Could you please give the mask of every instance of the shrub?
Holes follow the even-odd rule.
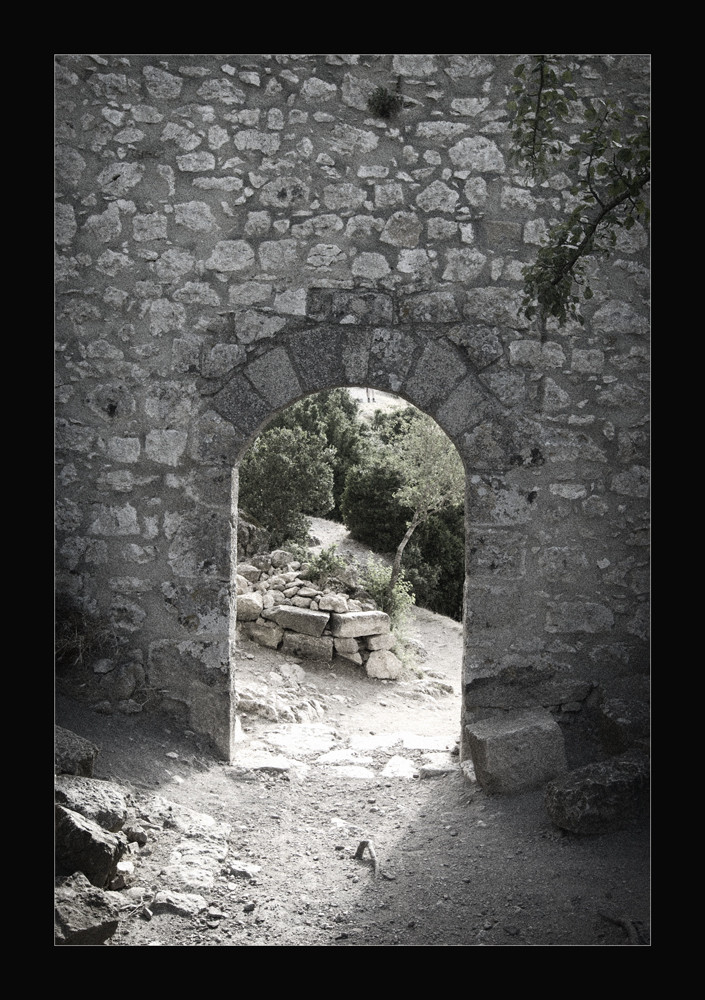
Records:
[[[405,553],[405,565],[407,577],[414,589],[417,604],[437,613],[462,621],[465,555],[464,516],[463,505],[456,505],[431,516],[426,523],[418,528]]]
[[[310,524],[305,515],[324,516],[333,508],[333,484],[332,451],[323,438],[296,427],[270,429],[259,436],[246,455],[240,466],[239,504],[270,531],[272,544],[278,546],[291,539],[305,542]]]
[[[337,576],[348,569],[345,559],[338,554],[336,543],[326,548],[318,554],[314,555],[307,554],[301,561],[307,563],[307,569],[301,574],[302,578],[315,582],[320,586],[324,584],[327,578]]]
[[[383,86],[377,86],[368,99],[367,106],[370,111],[377,116],[384,119],[389,119],[395,116],[401,109],[403,105],[403,99],[399,94],[393,93]]]
[[[302,430],[325,440],[329,448],[329,460],[333,470],[333,506],[327,515],[333,520],[342,521],[340,502],[349,470],[363,460],[367,430],[358,417],[359,405],[345,388],[321,392],[298,401],[280,414],[270,425],[270,429],[283,428]]]
[[[390,552],[395,550],[406,530],[406,524],[412,513],[400,505],[392,494],[401,487],[401,478],[397,472],[378,459],[365,466],[354,468],[348,475],[341,503],[344,522],[352,537],[379,552]]]
[[[371,556],[362,571],[361,576],[363,587],[370,595],[377,605],[379,609],[389,615],[393,631],[399,636],[404,632],[409,623],[411,610],[415,603],[414,594],[410,583],[401,572],[390,596],[388,591],[392,568]]]

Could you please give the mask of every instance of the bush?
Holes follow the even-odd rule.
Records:
[[[315,582],[321,587],[329,577],[335,577],[349,568],[346,562],[338,553],[336,544],[333,544],[316,555],[308,554],[300,559],[307,564],[305,571],[300,574],[302,579],[306,579]]]
[[[359,405],[343,387],[318,393],[300,400],[288,408],[273,421],[269,428],[300,429],[325,440],[330,450],[329,458],[333,471],[333,505],[327,516],[336,521],[342,521],[340,503],[349,470],[363,460],[367,430],[358,417]]]
[[[373,557],[368,560],[362,571],[361,578],[364,589],[369,593],[379,609],[389,615],[393,631],[399,635],[403,632],[409,623],[411,609],[415,603],[414,594],[410,583],[405,577],[403,571],[398,578],[390,598],[388,591],[392,568]]]
[[[259,436],[245,456],[240,467],[239,505],[249,516],[256,519],[270,531],[272,545],[279,546],[290,540],[306,542],[310,523],[305,516],[325,516],[333,506],[333,483],[332,452],[325,440],[298,427],[269,429]]]
[[[414,589],[417,604],[437,613],[462,621],[463,613],[464,570],[465,562],[464,505],[456,505],[431,516],[426,524],[419,527],[405,551],[405,566],[407,577]]]
[[[406,524],[412,512],[401,506],[392,494],[401,487],[401,479],[398,473],[378,460],[366,466],[354,468],[348,475],[341,503],[341,507],[344,523],[353,538],[379,552],[392,552],[396,549],[406,530]]]

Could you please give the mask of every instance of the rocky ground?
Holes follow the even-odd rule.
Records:
[[[262,704],[298,704],[309,721],[286,724],[265,708],[244,716],[242,738],[234,765],[219,763],[203,742],[158,715],[99,716],[84,702],[57,695],[57,722],[100,747],[93,775],[127,788],[149,840],[142,847],[133,846],[123,888],[110,893],[121,905],[120,924],[105,946],[613,946],[650,944],[649,823],[640,820],[617,832],[582,838],[555,829],[546,812],[541,791],[497,799],[484,794],[458,762],[462,625],[417,608],[409,634],[427,654],[411,659],[400,682],[374,680],[341,660],[328,667],[287,660],[282,654],[242,641],[237,671],[243,687],[268,693]],[[354,551],[356,545],[325,521],[313,525],[321,547],[337,541],[343,551]]]

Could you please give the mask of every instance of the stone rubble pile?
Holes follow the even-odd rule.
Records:
[[[209,905],[203,895],[213,888],[216,874],[227,857],[231,826],[204,814],[155,795],[140,797],[124,786],[92,776],[99,748],[72,732],[55,725],[55,944],[67,946],[101,946],[116,933],[121,922],[133,913],[146,920],[163,911],[189,917],[206,910]],[[137,874],[141,852],[149,853],[157,838],[167,853],[167,862],[159,875],[165,880],[165,888],[145,885]],[[236,860],[230,860],[230,871],[251,878],[252,870],[239,871]]]
[[[251,562],[239,564],[237,574],[237,628],[250,639],[266,647],[279,650],[286,655],[329,662],[338,657],[364,668],[369,677],[397,680],[401,676],[402,662],[393,651],[397,644],[388,615],[379,610],[369,595],[355,586],[329,576],[320,586],[306,578],[306,565],[294,559],[290,552],[280,549],[271,553],[251,556]]]

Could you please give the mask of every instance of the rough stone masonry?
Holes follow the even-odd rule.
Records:
[[[369,386],[397,393],[432,416],[455,443],[466,468],[466,561],[463,725],[543,709],[564,722],[603,698],[641,699],[648,689],[649,239],[640,226],[620,235],[608,264],[594,264],[585,324],[549,325],[546,339],[521,314],[522,273],[552,223],[573,205],[569,178],[559,170],[537,185],[511,163],[506,102],[519,55],[406,54],[63,54],[56,57],[56,108],[57,584],[58,597],[90,621],[107,622],[120,642],[100,668],[108,672],[130,665],[149,691],[152,705],[174,712],[196,730],[210,734],[225,757],[230,755],[237,681],[234,656],[238,460],[272,417],[304,395],[339,386]],[[579,85],[593,94],[646,102],[651,84],[647,54],[580,54],[565,57]],[[366,102],[380,85],[400,95],[404,105],[393,120],[374,117]]]

